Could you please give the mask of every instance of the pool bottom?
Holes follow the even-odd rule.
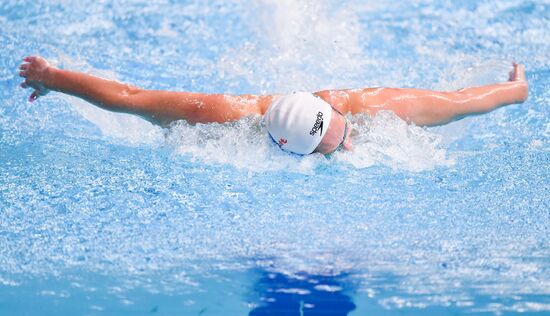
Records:
[[[548,296],[516,296],[508,298],[472,294],[469,301],[454,300],[448,297],[432,304],[421,303],[415,304],[413,296],[391,290],[398,281],[396,277],[388,275],[371,276],[369,288],[362,288],[353,274],[327,275],[309,275],[304,273],[288,275],[258,268],[245,271],[217,271],[200,282],[180,289],[151,286],[133,287],[137,280],[118,278],[97,274],[84,274],[51,278],[33,277],[17,282],[8,282],[4,278],[0,290],[0,309],[4,315],[136,315],[247,315],[251,316],[274,315],[388,315],[546,315],[548,306]],[[154,279],[148,279],[153,285]],[[426,301],[425,297],[418,301]]]

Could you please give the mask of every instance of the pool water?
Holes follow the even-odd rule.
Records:
[[[78,1],[2,1],[0,5],[0,315],[542,315],[550,313],[550,31],[550,1],[335,1]],[[317,154],[302,158],[283,153],[269,139],[260,117],[250,117],[238,122],[192,126],[182,121],[164,130],[133,116],[105,112],[75,98],[53,93],[31,104],[26,101],[29,92],[18,88],[17,66],[27,54],[41,54],[62,68],[75,69],[149,88],[220,93],[284,93],[292,91],[383,86],[448,90],[506,80],[512,60],[525,64],[531,93],[528,102],[435,128],[411,127],[390,113],[353,117],[355,151],[338,153],[329,159]]]

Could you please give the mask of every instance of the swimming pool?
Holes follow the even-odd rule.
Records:
[[[550,86],[550,1],[434,1],[346,1],[194,1],[90,1],[7,1],[0,5],[0,315],[322,315],[379,315],[546,314],[550,312],[549,114]],[[353,153],[337,153],[331,160],[318,156],[299,158],[284,154],[270,142],[260,119],[252,117],[238,123],[191,126],[182,122],[165,131],[131,116],[103,112],[73,98],[52,94],[32,104],[26,102],[27,92],[19,88],[16,67],[26,54],[40,54],[65,67],[89,72],[150,88],[210,92],[259,93],[369,86],[398,86],[447,89],[504,80],[512,59],[526,64],[531,97],[524,105],[514,105],[443,127],[427,129],[407,125],[390,114],[353,118],[356,148]]]

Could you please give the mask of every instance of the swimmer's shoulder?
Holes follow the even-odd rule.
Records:
[[[350,112],[351,108],[351,104],[349,95],[346,90],[324,90],[313,93],[318,96],[337,110],[342,113],[346,113]]]

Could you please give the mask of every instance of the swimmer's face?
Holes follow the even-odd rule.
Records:
[[[345,141],[343,145],[345,150],[351,150],[352,147],[349,135],[351,131],[351,124],[348,123],[347,135],[344,135],[346,127],[346,118],[341,114],[333,109],[331,121],[327,130],[320,143],[317,147],[314,152],[318,152],[323,154],[327,154],[333,152],[340,144],[345,137]]]

